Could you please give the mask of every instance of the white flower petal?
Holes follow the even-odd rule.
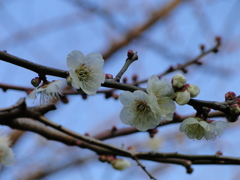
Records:
[[[84,56],[82,52],[75,50],[73,51],[72,52],[68,54],[67,59],[67,63],[68,67],[72,69],[76,69],[80,64],[81,63],[84,61]]]
[[[120,101],[124,106],[128,107],[132,106],[133,102],[134,104],[134,98],[135,100],[134,94],[128,91],[123,91],[125,92],[121,92],[119,96]]]
[[[85,63],[90,63],[92,67],[93,66],[99,66],[97,67],[102,68],[104,64],[104,61],[101,54],[99,53],[92,53],[88,54],[85,58]]]
[[[120,118],[123,123],[128,125],[132,125],[134,120],[134,115],[133,110],[132,110],[128,108],[123,108],[120,113]]]

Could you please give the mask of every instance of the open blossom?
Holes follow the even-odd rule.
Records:
[[[116,159],[112,161],[111,164],[114,169],[119,170],[121,171],[126,169],[132,166],[131,165],[131,164],[128,160],[124,159]]]
[[[148,94],[142,91],[138,90],[133,92],[124,91],[126,92],[121,92],[119,97],[121,102],[124,106],[120,114],[120,118],[123,123],[129,125],[136,127],[138,130],[143,131],[154,128],[160,123],[161,119],[161,112],[159,108],[156,96],[152,94]]]
[[[157,98],[158,105],[160,109],[160,115],[167,120],[172,120],[173,114],[174,113],[176,108],[173,100],[174,96],[174,91],[170,85],[168,84],[167,79],[165,79],[161,81],[159,79],[155,74],[148,79],[147,92],[150,94],[154,94]]]
[[[188,137],[188,138],[193,139],[201,140],[203,137],[208,140],[210,139],[214,139],[215,137],[220,135],[223,133],[223,129],[228,126],[228,123],[220,121],[205,121],[200,118],[189,117],[182,122],[180,126],[180,131],[185,133]]]
[[[79,51],[75,50],[68,54],[67,59],[67,64],[70,69],[69,72],[72,79],[71,83],[74,88],[78,89],[82,89],[86,94],[91,95],[95,95],[97,91],[97,90],[105,80],[105,75],[103,70],[102,69],[104,62],[103,58],[102,58],[101,54],[97,53],[91,53],[84,57],[83,53]]]
[[[40,104],[48,103],[53,99],[58,98],[62,95],[61,90],[62,80],[58,80],[56,81],[48,82],[44,84],[43,85],[38,87],[31,92],[28,96],[28,98],[33,99],[37,99],[37,94],[40,94]]]
[[[182,88],[186,83],[186,78],[181,74],[178,74],[174,75],[174,76],[172,80],[172,85],[173,87]]]
[[[14,159],[14,155],[12,149],[9,147],[10,143],[9,138],[7,137],[2,137],[1,135],[0,140],[0,162],[5,166],[11,165],[14,164],[15,160]]]
[[[205,137],[207,139],[214,139],[217,137],[215,136],[220,136],[223,132],[224,128],[228,127],[230,125],[226,122],[220,121],[210,121],[209,124],[211,130],[209,131],[211,132],[206,132]]]

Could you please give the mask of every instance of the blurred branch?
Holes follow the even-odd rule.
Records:
[[[125,46],[131,42],[134,39],[138,37],[145,31],[151,27],[153,25],[160,19],[164,17],[169,14],[172,10],[178,6],[180,2],[184,1],[182,0],[174,0],[169,4],[165,6],[165,7],[155,11],[151,14],[151,16],[147,21],[147,22],[139,27],[133,29],[128,32],[124,35],[122,36],[124,37],[121,41],[117,42],[112,42],[114,43],[110,44],[110,48],[104,53],[103,52],[103,57],[104,59],[108,59],[111,55],[121,48]]]

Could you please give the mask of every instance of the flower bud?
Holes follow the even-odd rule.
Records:
[[[69,75],[66,79],[67,84],[68,86],[72,86],[72,79]]]
[[[174,87],[181,88],[185,85],[186,81],[186,78],[181,74],[178,74],[174,75],[174,76],[172,80],[172,86]]]
[[[109,74],[105,74],[105,79],[113,79],[113,75]]]
[[[35,78],[31,80],[31,84],[35,87],[38,87],[41,82],[41,79],[39,77],[35,77]]]
[[[185,90],[176,92],[176,96],[175,101],[180,105],[184,105],[188,103],[190,99],[190,94],[187,90],[183,89]]]
[[[200,92],[200,90],[198,86],[193,84],[186,84],[185,86],[186,90],[190,93],[190,97],[193,98],[197,97],[197,96]]]
[[[113,163],[111,163],[113,168],[117,170],[120,170],[121,171],[130,167],[131,165],[131,164],[128,160],[122,159],[116,159],[111,162]]]
[[[226,93],[225,96],[225,100],[234,100],[232,99],[236,98],[236,94],[233,92],[230,91]]]

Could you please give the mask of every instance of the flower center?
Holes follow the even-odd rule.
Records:
[[[90,80],[91,78],[91,76],[92,70],[84,64],[81,64],[79,68],[75,70],[76,75],[77,73],[78,78],[80,81],[84,81],[86,82]]]
[[[186,127],[185,131],[187,135],[196,137],[198,139],[202,139],[202,138],[204,135],[205,130],[204,129],[202,126],[197,123],[195,124],[187,124]]]
[[[136,115],[142,115],[147,114],[150,110],[151,112],[151,109],[149,105],[144,101],[142,100],[135,100],[135,111]]]

